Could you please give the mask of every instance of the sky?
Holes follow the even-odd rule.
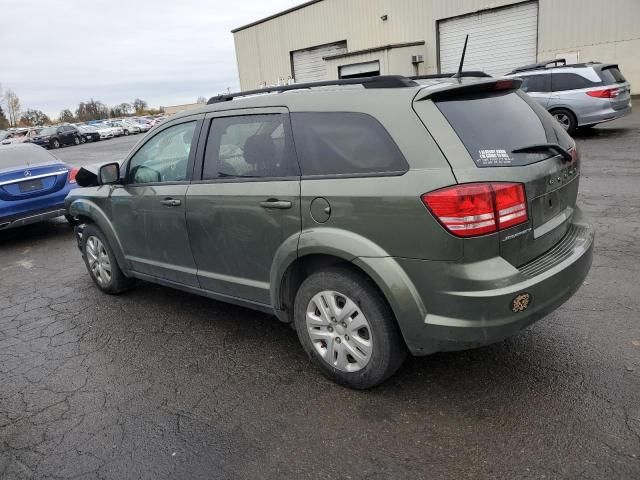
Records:
[[[20,97],[22,110],[38,109],[55,118],[64,107],[75,111],[79,102],[93,98],[111,106],[141,98],[153,107],[196,102],[199,96],[208,97],[227,90],[239,90],[239,84],[233,38],[230,30],[299,4],[304,0],[109,0],[102,1],[54,0],[0,0],[0,84],[4,90],[11,89]]]

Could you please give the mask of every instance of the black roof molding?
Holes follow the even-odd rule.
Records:
[[[455,73],[442,73],[440,74],[431,74],[412,76],[408,78],[415,80],[433,79],[450,78],[454,78]],[[476,78],[491,78],[491,76],[485,72],[481,71],[463,71],[460,75],[461,77]]]
[[[418,86],[420,85],[408,77],[397,75],[388,75],[384,76],[378,76],[358,78],[323,81],[268,87],[264,88],[214,96],[209,99],[208,104],[212,104],[229,101],[237,97],[242,97],[251,95],[305,89],[317,87],[340,85],[361,85],[365,88],[402,88]]]
[[[526,71],[539,69],[543,69],[551,67],[566,66],[567,64],[566,59],[562,58],[558,59],[550,60],[539,62],[535,64],[526,65],[515,69],[508,74],[511,74]]]

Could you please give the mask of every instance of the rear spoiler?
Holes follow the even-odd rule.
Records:
[[[443,87],[434,89],[427,87],[421,90],[416,96],[414,101],[419,101],[427,99],[436,100],[440,100],[486,92],[507,91],[511,91],[519,89],[523,81],[517,78],[499,79],[490,78],[467,83],[459,83],[441,84]]]

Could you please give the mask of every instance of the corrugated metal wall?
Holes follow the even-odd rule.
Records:
[[[396,43],[426,40],[425,62],[420,68],[420,73],[437,72],[437,20],[521,2],[512,0],[326,0],[234,33],[240,82],[243,89],[255,88],[264,82],[272,84],[291,76],[290,52],[301,49],[347,39],[348,51],[354,51]],[[624,73],[634,85],[634,92],[640,91],[640,0],[539,0],[538,59],[554,58],[557,53],[578,52],[580,61],[597,60],[620,63]],[[388,15],[388,21],[381,21],[381,15]]]

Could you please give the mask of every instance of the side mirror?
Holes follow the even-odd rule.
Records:
[[[104,185],[113,184],[119,183],[120,177],[120,171],[119,164],[114,162],[107,164],[101,166],[98,172],[98,181],[100,185]]]

